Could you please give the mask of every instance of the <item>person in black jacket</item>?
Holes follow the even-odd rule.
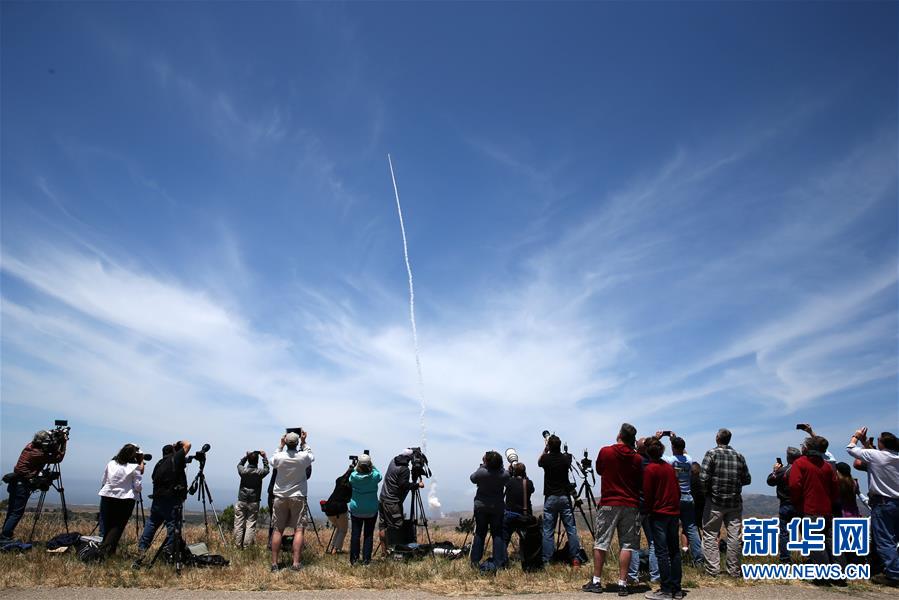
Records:
[[[534,482],[528,478],[526,472],[526,467],[523,463],[517,462],[510,468],[511,478],[505,483],[505,508],[503,524],[503,540],[507,550],[513,534],[517,532],[521,538],[525,529],[534,523],[532,503],[531,497],[535,490]]]
[[[388,551],[387,530],[397,530],[402,528],[404,519],[403,504],[409,492],[415,489],[424,487],[424,481],[412,481],[409,466],[413,453],[412,449],[406,448],[390,462],[384,477],[379,498],[379,510],[378,521],[379,535],[385,557]]]
[[[352,488],[349,482],[350,475],[354,468],[351,464],[348,470],[336,479],[334,489],[327,501],[322,503],[322,509],[328,518],[334,530],[326,552],[332,554],[342,553],[344,541],[348,528],[348,504],[352,497]]]
[[[191,443],[185,439],[163,447],[162,456],[155,466],[152,474],[153,490],[150,514],[138,543],[138,556],[133,566],[136,568],[140,567],[148,549],[151,545],[156,532],[161,525],[166,524],[167,535],[164,545],[169,546],[173,541],[175,533],[178,509],[187,498],[186,458],[191,448]]]
[[[242,457],[237,466],[237,470],[240,476],[240,485],[238,495],[238,500],[235,506],[234,538],[236,547],[241,548],[255,544],[257,522],[260,505],[262,485],[263,479],[268,475],[270,468],[265,451],[258,450],[256,451],[249,451]],[[263,465],[259,466],[260,457]]]
[[[506,485],[510,478],[509,474],[503,467],[503,459],[497,451],[489,451],[484,455],[481,466],[470,476],[470,481],[478,486],[474,500],[475,531],[473,538],[470,559],[473,566],[478,567],[484,552],[484,546],[488,527],[493,539],[493,563],[498,568],[506,567],[505,546],[503,534],[504,500]]]
[[[767,484],[772,487],[776,487],[776,494],[779,501],[779,558],[781,563],[787,564],[791,563],[791,556],[787,546],[789,539],[788,524],[793,518],[802,516],[793,506],[788,483],[789,475],[793,462],[801,456],[801,451],[793,446],[786,449],[787,462],[786,466],[778,462],[773,467],[772,471],[767,478]]]

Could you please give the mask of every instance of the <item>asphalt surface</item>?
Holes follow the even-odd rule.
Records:
[[[257,592],[198,590],[112,588],[33,588],[29,589],[0,589],[0,598],[22,600],[92,600],[96,599],[113,600],[269,600],[286,598],[304,600],[318,599],[327,600],[438,600],[446,597],[428,593],[405,590],[361,590],[357,589],[312,591],[301,591],[297,590]],[[897,591],[890,589],[874,592],[848,591],[800,586],[754,585],[731,588],[710,588],[691,590],[686,597],[690,600],[707,600],[711,599],[756,600],[780,599],[789,600],[828,600],[842,598],[877,600],[895,600]],[[601,595],[590,595],[577,591],[563,594],[524,594],[481,597],[499,600],[583,600],[590,597],[617,598],[617,594],[607,592]],[[629,595],[634,600],[642,599],[643,593]]]

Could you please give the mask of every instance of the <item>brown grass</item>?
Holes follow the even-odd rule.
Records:
[[[492,576],[482,576],[470,568],[465,558],[453,561],[428,559],[405,563],[377,558],[369,567],[350,567],[347,555],[324,555],[311,531],[307,533],[304,557],[305,569],[298,573],[283,571],[275,575],[269,572],[269,555],[265,548],[266,530],[257,531],[258,544],[251,549],[239,550],[231,546],[229,531],[225,532],[229,545],[223,548],[216,530],[211,530],[209,544],[211,552],[222,554],[232,562],[228,568],[185,568],[179,578],[172,566],[161,560],[151,569],[133,570],[130,565],[136,553],[136,533],[132,520],[115,557],[100,564],[81,563],[71,550],[64,554],[49,554],[39,545],[26,554],[0,554],[0,588],[44,586],[78,586],[202,589],[217,590],[360,589],[417,589],[448,596],[519,593],[570,592],[578,589],[592,574],[592,564],[577,569],[553,564],[540,573],[523,573],[516,563],[509,569]],[[712,579],[685,565],[683,583],[685,588],[743,586],[752,584],[724,577]],[[35,538],[45,540],[64,530],[59,515],[42,516]],[[434,541],[448,540],[460,545],[464,536],[450,529],[432,527],[431,534]],[[185,538],[188,543],[206,541],[203,526],[186,525]],[[69,529],[87,534],[95,524],[85,516],[78,516]],[[612,557],[604,569],[604,581],[613,581],[617,572],[617,558]],[[31,516],[29,512],[20,524],[19,535],[26,536],[31,530]],[[852,584],[849,589],[859,591],[873,589],[870,584]],[[162,539],[163,531],[159,531],[152,552]],[[323,530],[321,534],[325,544],[331,531]],[[582,543],[590,537],[582,534]],[[515,541],[509,551],[514,552]]]

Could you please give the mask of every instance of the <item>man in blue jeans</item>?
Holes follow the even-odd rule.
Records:
[[[677,476],[681,495],[680,506],[680,523],[684,534],[688,541],[690,554],[695,566],[703,564],[703,557],[701,543],[696,520],[696,513],[690,485],[691,481],[692,458],[685,451],[685,440],[672,432],[668,432],[673,455],[665,455],[662,459],[673,467]],[[656,438],[661,439],[663,432],[656,432]]]
[[[168,534],[162,546],[169,546],[173,541],[176,526],[177,508],[185,501],[187,494],[186,469],[186,457],[192,447],[189,441],[184,440],[163,447],[162,456],[154,468],[152,476],[153,486],[152,502],[149,515],[138,544],[138,556],[132,567],[140,568],[148,550],[159,527],[165,525]]]
[[[779,553],[779,559],[782,564],[791,564],[791,555],[787,545],[789,541],[788,523],[794,518],[803,516],[793,506],[788,483],[790,470],[793,464],[801,455],[800,449],[793,447],[788,447],[786,451],[787,461],[787,466],[775,462],[772,472],[767,478],[767,484],[776,488],[776,494],[779,501],[779,539],[778,543]]]
[[[32,441],[23,449],[11,475],[8,485],[9,498],[7,512],[0,537],[2,541],[11,540],[15,530],[24,513],[29,499],[33,491],[32,482],[43,470],[47,465],[61,462],[65,455],[67,437],[60,445],[55,445],[51,432],[41,430],[35,434]]]
[[[546,565],[551,561],[555,548],[555,539],[554,534],[557,521],[560,517],[567,533],[569,558],[573,566],[580,566],[579,555],[581,551],[570,495],[571,487],[569,475],[572,459],[571,455],[561,451],[561,441],[559,437],[552,435],[547,438],[544,450],[537,462],[544,471],[543,549],[543,560]]]
[[[877,448],[857,448],[858,441],[866,442],[867,438],[867,427],[862,427],[853,434],[847,447],[847,453],[866,464],[868,476],[869,504],[871,508],[871,525],[875,550],[883,564],[883,574],[871,578],[876,583],[899,588],[899,552],[896,547],[899,542],[899,439],[891,432],[883,432],[877,441]]]

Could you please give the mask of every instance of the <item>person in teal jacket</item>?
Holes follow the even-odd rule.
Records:
[[[381,474],[372,464],[371,457],[366,454],[361,454],[358,459],[354,472],[350,476],[349,481],[352,488],[352,497],[349,504],[349,510],[351,517],[350,563],[355,564],[360,558],[360,535],[362,538],[362,564],[370,564],[373,548],[373,536],[379,507],[378,500],[378,486],[382,478]]]

